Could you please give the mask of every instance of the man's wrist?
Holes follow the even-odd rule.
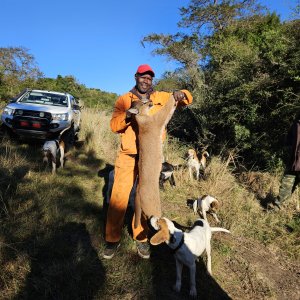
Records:
[[[181,101],[185,99],[186,97],[185,93],[180,90],[177,90],[173,92],[173,96],[176,102],[177,101]]]

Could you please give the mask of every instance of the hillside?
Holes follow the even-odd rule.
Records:
[[[40,144],[11,141],[5,137],[0,137],[0,300],[15,299],[188,299],[189,278],[187,269],[183,268],[183,286],[180,294],[176,294],[171,287],[175,280],[175,262],[169,249],[165,246],[152,247],[151,260],[143,260],[138,257],[129,232],[125,225],[121,246],[116,256],[110,262],[100,257],[104,247],[103,232],[106,205],[103,205],[108,173],[113,165],[118,145],[118,137],[109,131],[109,116],[104,112],[85,109],[83,113],[83,120],[80,140],[67,155],[65,169],[59,169],[55,176],[44,170],[41,161]],[[232,234],[214,233],[212,240],[212,267],[213,277],[207,276],[205,255],[197,262],[197,290],[199,299],[284,299],[295,300],[300,299],[300,214],[296,210],[297,193],[279,210],[264,208],[265,199],[278,192],[278,177],[265,173],[248,172],[234,176],[235,167],[231,160],[223,161],[218,157],[212,157],[209,162],[206,180],[190,182],[187,169],[178,170],[175,175],[177,186],[173,189],[167,184],[161,195],[164,216],[184,225],[190,225],[197,217],[187,205],[188,201],[204,194],[211,194],[217,197],[222,204],[218,214],[221,221],[221,226],[230,230]],[[183,157],[189,146],[180,144],[177,140],[169,139],[164,149],[167,160],[175,164],[184,163]],[[129,208],[126,225],[130,223],[131,212]],[[216,225],[209,216],[212,226]]]

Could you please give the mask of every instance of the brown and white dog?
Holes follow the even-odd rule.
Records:
[[[204,219],[207,221],[207,218],[206,213],[208,213],[212,215],[218,224],[219,223],[220,223],[216,213],[219,208],[219,201],[215,198],[213,196],[207,195],[205,195],[193,201],[193,210],[195,215],[198,211],[199,211]]]
[[[64,166],[65,146],[65,145],[64,141],[60,139],[61,140],[49,140],[45,142],[42,148],[43,159],[43,163],[47,166],[51,163],[52,167],[52,174],[56,173],[57,166],[58,160],[60,163],[60,167],[63,168]]]
[[[227,229],[216,227],[212,227],[203,219],[197,219],[192,228],[189,232],[184,232],[176,227],[173,222],[166,218],[159,218],[154,216],[150,218],[150,224],[153,228],[158,231],[150,240],[151,245],[158,245],[164,242],[173,250],[176,263],[176,282],[174,286],[174,291],[179,292],[181,288],[181,277],[183,265],[188,266],[190,273],[190,297],[197,297],[196,282],[195,278],[196,274],[196,260],[205,250],[207,255],[207,269],[210,275],[212,275],[211,266],[211,237],[213,232],[222,232],[231,233]]]
[[[200,174],[200,170],[205,171],[206,167],[207,157],[209,157],[209,153],[206,151],[203,152],[200,161],[195,150],[193,149],[189,149],[188,152],[187,164],[189,171],[191,181],[193,178],[193,173],[197,174],[196,175],[196,179],[199,180]]]

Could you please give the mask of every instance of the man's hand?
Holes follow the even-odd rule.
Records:
[[[179,101],[181,101],[185,99],[186,97],[185,93],[181,92],[183,91],[177,90],[179,91],[174,91],[173,94],[173,96],[176,102]]]

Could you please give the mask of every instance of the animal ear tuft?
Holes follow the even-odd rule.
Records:
[[[169,240],[170,236],[168,228],[166,221],[162,218],[160,218],[157,222],[157,224],[160,229],[150,240],[150,243],[153,245],[158,245]]]

